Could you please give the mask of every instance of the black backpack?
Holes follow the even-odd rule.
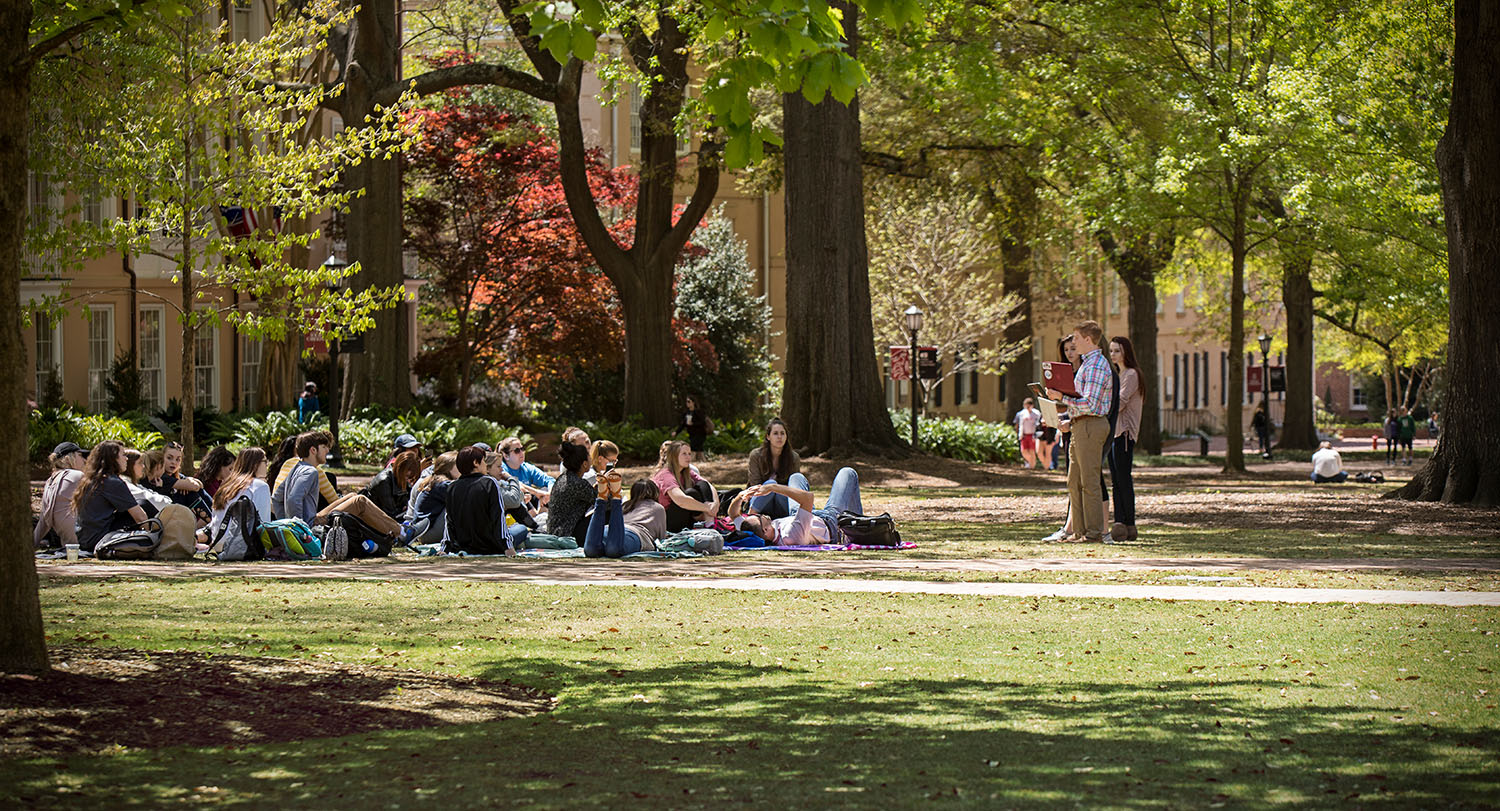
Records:
[[[329,532],[338,527],[343,530],[347,538],[347,554],[350,559],[385,557],[389,555],[396,539],[391,536],[378,532],[352,514],[336,511],[328,515]],[[366,540],[374,544],[372,549],[366,549]]]
[[[102,560],[144,560],[152,558],[161,538],[162,529],[161,522],[156,518],[150,518],[140,526],[108,532],[97,541],[93,553],[96,558]]]
[[[837,520],[838,528],[845,541],[853,544],[875,546],[899,546],[901,542],[900,536],[894,525],[893,520],[887,512],[877,516],[867,516],[847,511],[841,511]]]
[[[221,561],[254,561],[264,559],[266,551],[258,536],[260,521],[259,513],[248,494],[241,494],[227,506],[217,532],[212,539],[210,549],[205,555],[211,559]]]

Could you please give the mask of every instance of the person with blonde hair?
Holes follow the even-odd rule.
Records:
[[[711,483],[702,477],[692,465],[692,450],[688,442],[670,441],[664,451],[664,461],[650,478],[658,487],[658,499],[667,511],[667,527],[669,532],[677,532],[701,521],[712,521],[718,516],[719,502],[717,491]]]

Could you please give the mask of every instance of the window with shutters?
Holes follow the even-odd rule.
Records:
[[[88,408],[93,413],[105,413],[108,409],[108,395],[106,386],[114,356],[114,305],[94,305],[89,307],[89,325]]]

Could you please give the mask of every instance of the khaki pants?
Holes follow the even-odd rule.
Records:
[[[1072,437],[1069,447],[1068,489],[1070,509],[1074,520],[1074,533],[1091,541],[1100,541],[1105,531],[1105,519],[1100,486],[1104,448],[1110,437],[1109,421],[1103,417],[1086,416],[1075,418],[1071,424]]]
[[[355,517],[374,530],[393,537],[399,537],[401,530],[401,524],[393,519],[368,498],[360,494],[348,494],[341,497],[318,513],[317,518],[320,524],[332,513],[336,511],[346,513]]]

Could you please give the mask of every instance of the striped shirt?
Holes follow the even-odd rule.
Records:
[[[1080,397],[1063,397],[1070,407],[1070,411],[1074,416],[1093,415],[1107,417],[1111,406],[1111,369],[1101,350],[1096,348],[1081,359],[1074,381],[1075,389],[1080,393]]]

